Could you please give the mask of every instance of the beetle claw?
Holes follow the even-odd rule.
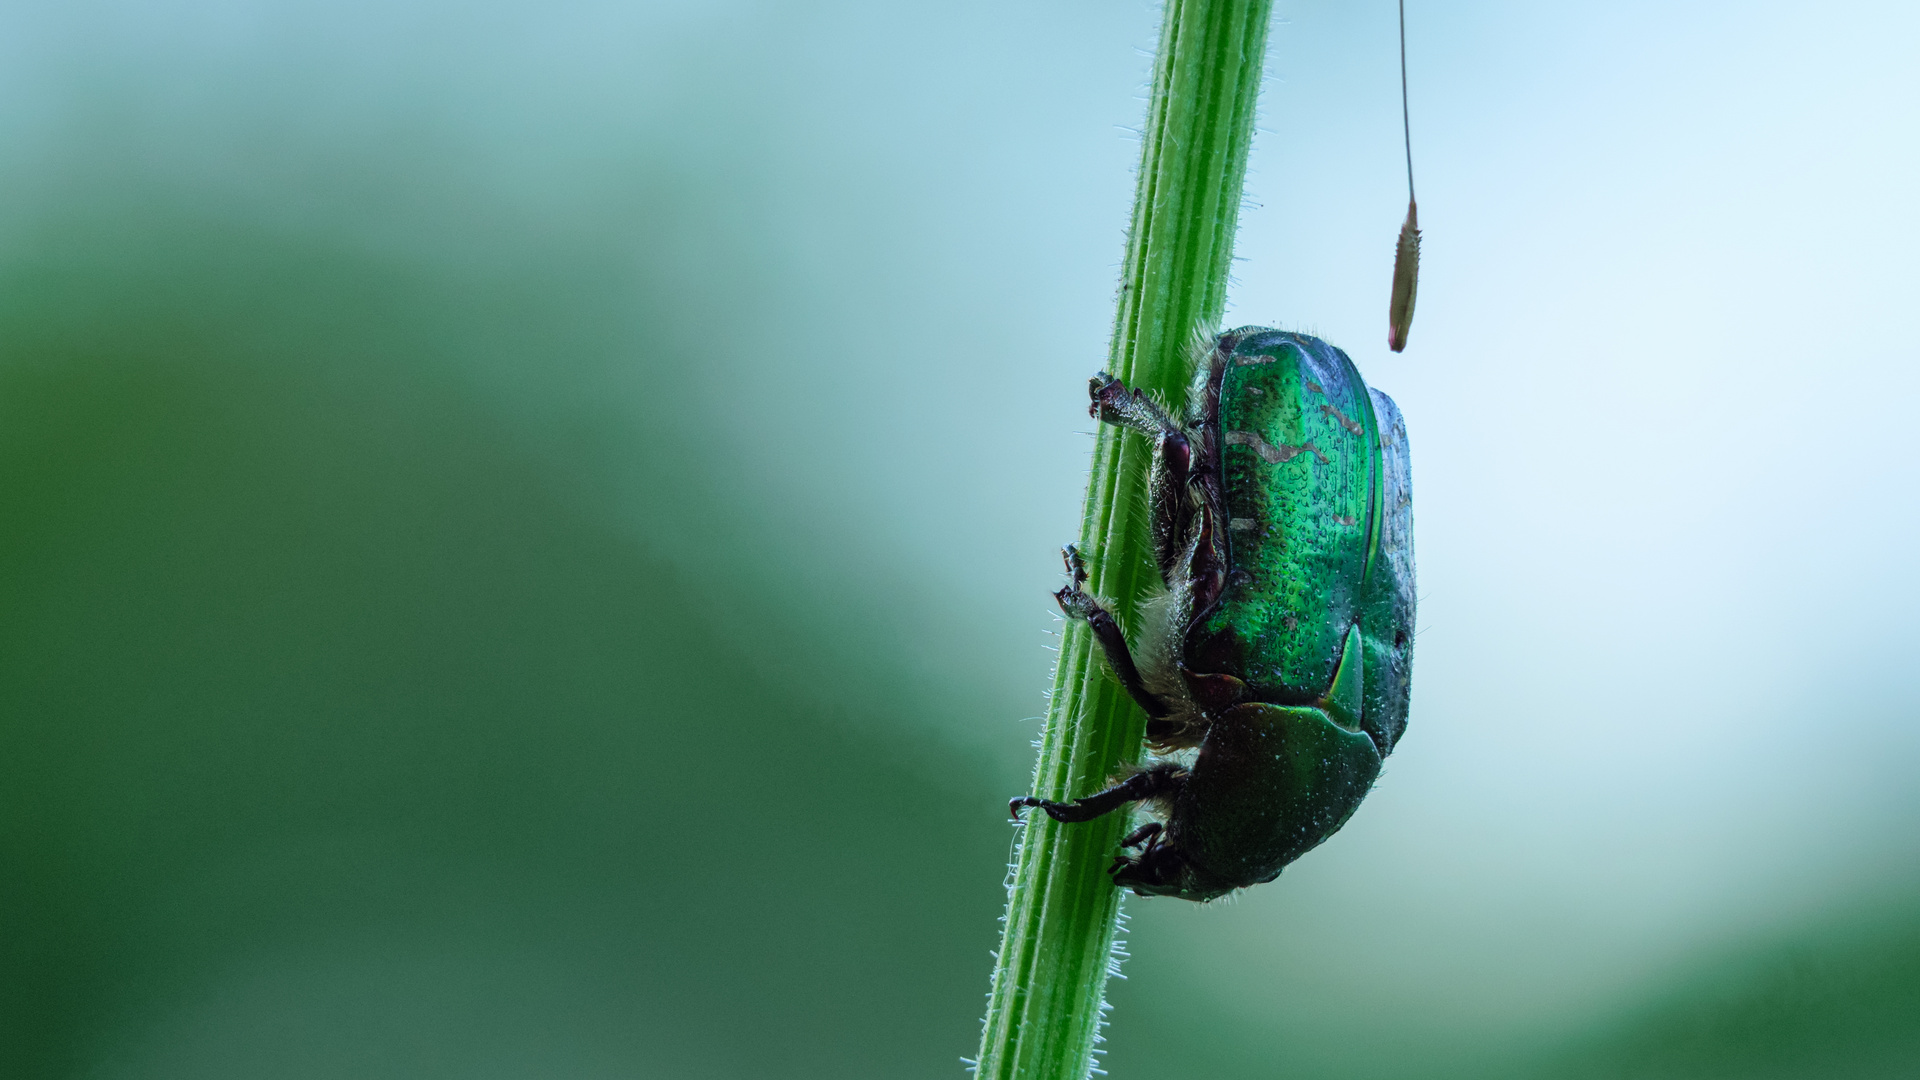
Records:
[[[1066,573],[1076,588],[1088,580],[1088,574],[1086,570],[1084,560],[1076,545],[1069,543],[1062,548],[1062,555]]]

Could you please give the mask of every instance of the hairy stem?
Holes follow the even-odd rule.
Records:
[[[1132,386],[1150,389],[1177,407],[1184,398],[1192,350],[1217,328],[1223,307],[1269,22],[1271,0],[1167,0],[1109,360],[1110,371]],[[1124,814],[1067,826],[1035,813],[1027,824],[1012,875],[1003,936],[986,1015],[977,1075],[1002,1080],[1080,1080],[1092,1070],[1121,898],[1105,872],[1127,823]],[[1146,718],[1102,668],[1086,625],[1070,621],[1064,635],[1033,785],[1036,795],[1063,801],[1093,792],[1140,753]],[[1090,572],[1089,589],[1107,600],[1124,626],[1130,626],[1155,573],[1142,483],[1151,452],[1143,437],[1103,425],[1096,440],[1080,541]]]

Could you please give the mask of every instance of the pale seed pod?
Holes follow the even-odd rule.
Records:
[[[1414,312],[1417,290],[1421,234],[1418,225],[1417,204],[1410,198],[1408,213],[1397,240],[1389,312],[1389,347],[1396,353],[1404,350]]]

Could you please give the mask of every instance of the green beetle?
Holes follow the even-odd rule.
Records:
[[[1344,352],[1308,335],[1244,327],[1219,336],[1199,367],[1186,421],[1177,421],[1150,398],[1103,374],[1090,382],[1093,416],[1143,432],[1156,443],[1148,497],[1156,557],[1167,590],[1145,606],[1136,645],[1130,648],[1119,624],[1082,586],[1086,576],[1077,550],[1065,549],[1070,584],[1055,595],[1066,614],[1089,622],[1117,678],[1148,714],[1147,741],[1159,759],[1107,790],[1065,803],[1022,796],[1010,808],[1038,807],[1059,821],[1085,821],[1138,801],[1154,804],[1163,818],[1131,832],[1111,870],[1115,883],[1143,895],[1171,895],[1202,902],[1266,880],[1342,827],[1367,794],[1407,723],[1415,603],[1408,448],[1403,421],[1391,398],[1368,387]]]

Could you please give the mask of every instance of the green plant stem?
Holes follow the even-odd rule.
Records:
[[[1131,385],[1155,391],[1177,409],[1183,401],[1195,346],[1210,336],[1221,319],[1266,42],[1271,0],[1167,0],[1108,368]],[[1014,869],[976,1075],[1003,1080],[1080,1080],[1093,1066],[1121,898],[1106,873],[1127,820],[1123,814],[1065,827],[1035,812],[1026,826]],[[1146,717],[1105,672],[1086,624],[1071,620],[1065,628],[1033,789],[1054,801],[1082,796],[1101,788],[1140,752]],[[1080,543],[1089,563],[1090,589],[1107,601],[1124,626],[1131,626],[1141,600],[1155,579],[1143,485],[1152,450],[1142,436],[1102,424],[1095,446]]]

